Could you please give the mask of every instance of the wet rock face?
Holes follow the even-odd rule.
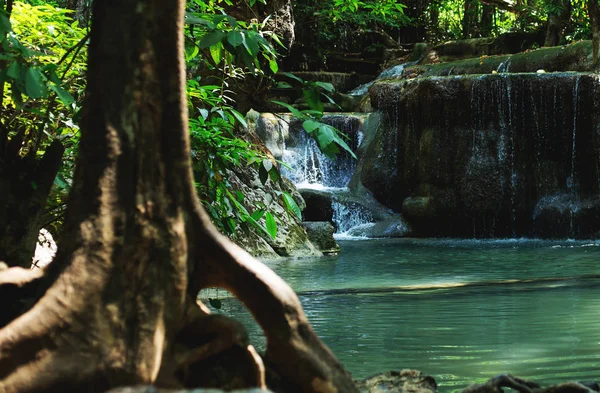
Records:
[[[306,231],[309,239],[319,250],[325,254],[336,254],[341,250],[334,238],[334,228],[330,221],[304,221],[302,224]]]
[[[600,229],[598,218],[600,178],[600,80],[597,75],[578,73],[557,73],[553,74],[500,74],[421,78],[400,82],[379,82],[370,90],[371,103],[383,113],[382,125],[362,156],[360,180],[383,204],[397,211],[403,211],[418,235],[495,237],[516,236],[573,237],[593,237]]]

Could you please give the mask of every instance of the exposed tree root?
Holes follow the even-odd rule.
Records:
[[[6,269],[0,268],[0,299],[4,299],[2,307],[0,309],[0,329],[32,307],[39,299],[43,292],[41,279],[43,275],[39,270],[31,270],[18,267]]]
[[[197,386],[264,387],[264,368],[240,324],[223,317],[210,315],[196,300],[200,288],[214,286],[226,288],[246,304],[265,332],[268,341],[267,358],[285,380],[305,393],[355,393],[358,389],[333,355],[319,340],[306,319],[297,296],[281,278],[215,231],[201,208],[194,188],[187,127],[182,34],[185,1],[141,0],[106,0],[93,3],[93,18],[88,60],[88,82],[79,156],[60,246],[53,264],[40,271],[7,270],[0,274],[0,290],[27,301],[12,311],[3,309],[6,325],[0,329],[0,393],[102,392],[115,386],[149,384],[164,387]]]
[[[504,388],[509,388],[521,393],[591,393],[598,392],[598,387],[596,383],[595,389],[582,383],[574,382],[568,382],[543,388],[535,382],[529,381],[507,374],[503,374],[492,378],[485,383],[481,384],[472,384],[460,393],[504,393]]]
[[[197,284],[200,288],[209,287],[222,287],[230,291],[244,303],[263,329],[267,338],[267,359],[275,367],[275,371],[305,392],[325,393],[346,392],[358,392],[349,375],[327,347],[317,338],[302,309],[299,299],[290,287],[278,276],[264,265],[253,258],[240,248],[232,244],[210,227],[206,225],[197,225],[198,239],[205,247],[205,255],[212,256],[198,266],[200,270],[191,285]],[[196,216],[206,220],[201,212]]]

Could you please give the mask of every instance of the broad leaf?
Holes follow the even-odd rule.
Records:
[[[43,97],[47,95],[47,91],[45,83],[43,81],[42,76],[39,70],[35,68],[31,67],[27,69],[25,76],[25,82],[26,94],[31,98],[35,99]]]
[[[216,44],[221,42],[225,36],[225,34],[221,31],[212,31],[214,32],[210,32],[204,36],[201,40],[198,46],[202,49],[208,48]]]
[[[335,90],[333,85],[331,83],[325,82],[314,82],[315,84],[316,85],[320,87],[329,92],[333,92]]]
[[[269,211],[265,215],[266,228],[268,232],[272,239],[275,239],[277,234],[277,229],[278,231],[277,225],[273,216]]]
[[[20,76],[21,68],[20,64],[18,61],[14,61],[8,68],[6,72],[6,75],[10,78],[17,80]]]
[[[257,221],[259,220],[264,216],[265,212],[265,211],[260,209],[255,211],[254,211],[251,216],[255,221]]]
[[[293,198],[289,193],[283,191],[282,195],[284,202],[285,205],[287,209],[295,214],[298,218],[298,219],[302,220],[301,210],[300,209]]]
[[[307,120],[303,122],[303,126],[304,130],[308,133],[311,133],[316,129],[323,125],[323,124],[317,121],[313,120]]]
[[[223,58],[222,54],[223,50],[223,46],[220,41],[214,45],[210,46],[210,53],[215,65],[219,65],[221,62]]]
[[[0,14],[0,38],[4,39],[6,34],[12,30],[12,27],[9,19],[6,15],[2,14]]]
[[[237,47],[242,44],[244,39],[243,37],[243,33],[239,31],[235,30],[234,30],[227,33],[227,40],[233,47]]]
[[[246,120],[242,114],[237,111],[233,109],[230,110],[230,111],[233,116],[245,127],[248,127],[247,121]]]
[[[272,102],[279,105],[284,107],[290,111],[297,119],[302,119],[307,117],[302,112],[295,108],[291,105],[280,101],[273,100],[270,102]]]
[[[273,74],[275,74],[278,72],[279,68],[277,61],[274,59],[269,59],[269,66]]]
[[[304,80],[298,77],[293,74],[288,72],[285,72],[282,74],[289,78],[293,79],[303,84],[304,84]]]
[[[59,99],[65,106],[69,106],[73,103],[75,102],[75,101],[71,94],[67,91],[61,87],[53,84],[49,84],[50,89],[56,93]]]
[[[248,31],[243,37],[243,44],[246,49],[250,55],[254,57],[258,54],[259,48],[259,46],[256,33],[252,31]]]

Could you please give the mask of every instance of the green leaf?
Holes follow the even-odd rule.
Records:
[[[39,70],[35,68],[31,67],[27,69],[25,76],[25,82],[26,94],[30,97],[35,99],[47,96],[47,91],[45,83],[43,81],[42,76]]]
[[[277,234],[277,229],[278,231],[277,225],[273,216],[270,212],[266,212],[265,216],[266,228],[268,232],[272,239],[275,239]]]
[[[284,107],[290,111],[297,119],[303,119],[307,116],[300,111],[289,104],[280,101],[272,100],[271,102]]]
[[[282,195],[284,202],[285,205],[287,209],[295,214],[298,218],[298,219],[302,220],[301,210],[300,209],[293,198],[289,193],[283,191]]]
[[[225,34],[221,31],[214,31],[207,34],[203,37],[202,38],[198,46],[202,49],[208,48],[216,44],[221,42],[225,36]]]
[[[321,112],[324,110],[323,104],[320,99],[320,92],[312,86],[311,87],[303,90],[303,95],[309,107],[314,110]]]
[[[222,14],[220,15],[215,15],[212,20],[215,25],[217,25],[226,18],[227,18],[227,15]]]
[[[277,61],[274,59],[269,59],[269,66],[273,74],[275,74],[278,72],[279,68]]]
[[[185,22],[186,24],[195,25],[201,25],[206,26],[209,30],[213,30],[216,28],[215,24],[210,21],[207,20],[196,16],[190,13],[186,13],[185,18]]]
[[[75,102],[75,101],[71,94],[67,91],[61,87],[53,84],[49,84],[50,89],[56,93],[59,99],[65,106],[69,106],[73,103]]]
[[[330,127],[324,124],[320,124],[315,135],[316,140],[321,148],[327,148],[330,144],[334,142],[335,138],[335,131]]]
[[[198,46],[194,45],[191,49],[191,51],[186,50],[185,53],[186,62],[191,60],[197,56],[199,52],[199,50]]]
[[[302,84],[304,84],[304,80],[298,77],[293,74],[288,72],[285,72],[282,74],[289,78],[293,79],[301,83]]]
[[[12,30],[12,27],[9,18],[4,14],[0,14],[0,37],[4,40],[4,36]]]
[[[247,122],[243,115],[237,111],[233,109],[230,110],[230,111],[233,116],[245,127],[247,128],[248,126]]]
[[[259,220],[264,216],[265,212],[265,211],[260,209],[255,211],[254,211],[251,216],[255,221],[257,221]]]
[[[8,68],[6,72],[6,75],[10,78],[17,80],[20,76],[21,68],[20,64],[18,61],[14,61]]]
[[[227,40],[233,47],[237,47],[242,44],[244,40],[243,33],[239,31],[235,30],[233,30],[227,33]]]
[[[285,49],[287,49],[285,45],[281,42],[280,38],[275,34],[272,34],[271,37],[276,43]]]
[[[269,176],[271,180],[273,183],[277,183],[279,181],[280,177],[279,170],[278,171],[277,167],[273,166],[271,170],[269,172]]]
[[[317,121],[311,120],[307,120],[302,123],[303,127],[306,132],[311,133],[316,129],[323,125],[324,124]]]
[[[289,83],[285,82],[278,82],[276,86],[276,88],[287,89],[291,89],[292,87]]]
[[[219,65],[223,59],[222,54],[223,50],[223,46],[220,41],[214,45],[210,46],[210,53],[215,65]]]
[[[243,35],[243,42],[242,42],[244,46],[250,55],[254,57],[258,54],[259,48],[259,46],[256,33],[252,31],[250,31]]]
[[[233,28],[237,27],[237,21],[235,17],[228,15],[227,14],[226,18],[229,25]]]
[[[333,93],[335,89],[334,87],[331,83],[325,82],[314,82],[315,84],[316,85],[331,93],[332,91]]]
[[[71,187],[63,177],[63,176],[59,174],[55,177],[54,182],[54,184],[61,189],[66,191],[70,191],[71,189]]]

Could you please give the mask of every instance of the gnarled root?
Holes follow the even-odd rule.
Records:
[[[3,304],[0,310],[0,329],[20,315],[21,315],[33,306],[37,301],[43,292],[40,283],[43,273],[40,269],[32,270],[18,267],[10,268],[3,268],[7,266],[0,261],[0,299],[3,299]]]
[[[503,374],[492,378],[483,384],[472,384],[460,393],[504,393],[503,388],[510,388],[521,393],[592,393],[597,392],[597,384],[595,389],[582,383],[574,382],[568,382],[543,388],[535,382],[529,381],[507,374]]]
[[[325,393],[358,392],[350,376],[328,348],[317,338],[304,313],[298,297],[286,283],[266,266],[256,260],[240,248],[230,243],[213,229],[196,221],[197,244],[202,244],[204,260],[197,265],[200,270],[191,278],[191,287],[221,287],[227,289],[243,302],[263,329],[267,339],[267,359],[277,373],[306,393]],[[201,212],[198,217],[203,217]]]
[[[175,374],[177,381],[185,387],[217,387],[228,390],[256,387],[265,388],[265,372],[262,360],[248,341],[248,336],[243,326],[238,322],[221,315],[210,315],[204,305],[199,302],[197,306],[190,307],[184,327],[178,334],[175,340],[176,353],[175,358]]]

